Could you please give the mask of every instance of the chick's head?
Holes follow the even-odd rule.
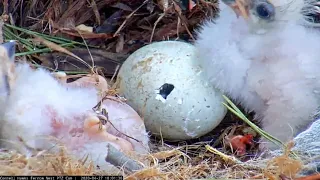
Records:
[[[317,23],[314,21],[315,17],[320,15],[320,4],[318,0],[222,0],[222,2],[231,8],[236,13],[238,17],[241,17],[245,19],[249,26],[251,31],[258,34],[264,34],[268,32],[273,30],[277,30],[282,29],[283,25],[295,23],[294,24],[300,23],[299,24],[315,26],[320,26],[320,23]]]

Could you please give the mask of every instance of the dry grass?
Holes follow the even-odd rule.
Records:
[[[129,174],[122,171],[101,171],[89,161],[84,159],[78,160],[67,154],[62,150],[57,154],[51,154],[43,151],[29,157],[13,152],[0,152],[0,175],[124,175],[126,179],[179,179],[183,180],[192,179],[215,178],[220,179],[262,179],[267,177],[271,179],[279,179],[280,175],[284,177],[294,177],[303,166],[300,162],[289,157],[287,152],[281,156],[272,159],[252,158],[246,162],[242,162],[234,157],[229,155],[232,159],[226,159],[209,151],[207,151],[203,145],[195,145],[176,148],[166,148],[170,150],[165,150],[153,153],[142,158],[150,159],[149,163],[144,163],[145,167],[140,171]],[[194,152],[199,151],[191,157],[186,154],[185,151]],[[162,146],[158,144],[157,147]]]
[[[81,68],[81,63],[74,65],[65,65],[56,70],[63,70],[76,72],[87,70],[85,64],[93,65],[92,60],[95,59],[95,66],[108,67],[106,75],[113,76],[121,62],[131,53],[142,46],[151,42],[168,39],[180,39],[192,42],[194,29],[202,22],[206,16],[215,15],[217,11],[215,1],[198,0],[199,4],[190,10],[184,9],[185,5],[181,5],[176,1],[165,0],[153,1],[124,0],[120,1],[110,0],[98,0],[94,1],[80,0],[53,0],[49,1],[41,0],[26,1],[18,0],[1,0],[2,18],[7,24],[30,30],[34,32],[47,34],[46,40],[40,40],[48,45],[50,37],[60,37],[51,40],[57,44],[51,45],[57,52],[51,52],[47,49],[44,51],[40,50],[32,52],[34,48],[43,47],[30,40],[33,36],[13,28],[10,29],[11,37],[16,37],[19,43],[19,52],[24,53],[31,62],[53,69],[56,62],[60,65],[60,58],[67,61],[71,64],[76,64],[78,58],[85,61]],[[287,150],[282,156],[271,159],[265,159],[257,155],[256,145],[248,150],[246,156],[238,156],[223,142],[226,134],[242,134],[248,130],[248,125],[244,124],[239,118],[229,113],[223,123],[205,137],[185,142],[167,142],[154,136],[151,143],[152,154],[144,157],[144,169],[133,173],[128,173],[119,168],[118,172],[112,171],[102,172],[88,160],[79,160],[61,150],[60,154],[51,154],[47,152],[39,152],[32,156],[28,156],[6,151],[0,152],[0,175],[89,175],[102,174],[113,175],[117,173],[123,175],[128,179],[202,179],[206,178],[229,179],[283,179],[295,176],[302,167],[302,163],[289,157]],[[77,26],[82,24],[97,28],[92,32],[80,31]],[[88,53],[87,48],[92,46],[100,48]],[[72,49],[65,49],[68,43],[72,44]]]

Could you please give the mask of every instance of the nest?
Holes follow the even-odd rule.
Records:
[[[106,77],[113,79],[121,63],[133,52],[143,46],[152,42],[171,39],[191,42],[194,40],[193,31],[208,17],[215,17],[218,11],[216,1],[166,0],[150,1],[124,0],[120,1],[112,0],[98,0],[94,1],[78,0],[53,0],[49,1],[39,0],[30,1],[12,0],[2,0],[0,7],[0,12],[5,23],[3,32],[0,39],[15,39],[19,41],[18,56],[25,57],[34,65],[67,72],[88,73],[93,70],[77,60],[81,58],[88,64],[92,64],[91,58],[95,59],[95,68]],[[203,137],[185,142],[169,142],[152,136],[151,148],[152,153],[143,157],[129,159],[141,163],[136,171],[129,171],[120,166],[117,171],[101,172],[98,167],[85,158],[79,160],[68,154],[62,148],[60,153],[54,154],[45,151],[41,151],[31,155],[25,155],[9,151],[0,151],[0,175],[123,175],[127,179],[199,179],[203,178],[244,179],[284,179],[294,178],[302,167],[301,162],[293,159],[286,151],[281,155],[272,159],[267,159],[257,155],[257,150],[255,146],[248,150],[246,156],[237,156],[234,151],[226,146],[225,141],[226,134],[240,134],[248,130],[248,126],[232,114],[228,113],[223,124],[219,125],[214,131]],[[70,42],[80,42],[70,48],[63,46]],[[59,37],[50,42],[50,37]],[[86,47],[92,47],[89,54]],[[54,51],[47,50],[42,44]],[[32,49],[39,49],[33,53]],[[68,42],[61,38],[69,39]],[[45,37],[42,33],[48,34]],[[86,42],[83,46],[82,42]]]

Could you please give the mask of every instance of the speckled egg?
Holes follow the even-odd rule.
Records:
[[[144,119],[146,127],[152,134],[161,135],[164,139],[179,140],[184,140],[196,138],[206,134],[215,128],[222,120],[226,114],[227,110],[223,104],[224,100],[221,92],[209,84],[202,75],[202,70],[200,66],[197,62],[198,58],[196,54],[196,50],[194,46],[188,43],[177,41],[163,41],[153,43],[145,46],[139,49],[129,56],[120,69],[117,80],[120,94],[127,99],[127,103],[137,111]]]

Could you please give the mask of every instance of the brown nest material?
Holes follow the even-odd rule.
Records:
[[[106,175],[110,176],[121,175],[126,179],[186,179],[216,178],[223,179],[275,179],[284,180],[288,179],[305,180],[302,178],[295,178],[296,174],[301,170],[302,166],[300,162],[289,157],[288,151],[281,155],[272,159],[254,158],[246,162],[242,162],[232,156],[226,155],[208,146],[192,158],[182,151],[187,150],[191,151],[194,149],[199,149],[201,145],[197,145],[177,148],[173,148],[154,153],[143,158],[149,159],[149,163],[145,163],[143,168],[137,171],[130,173],[126,173],[120,170],[101,171],[85,158],[80,160],[74,159],[71,155],[67,155],[63,150],[57,154],[52,154],[42,151],[28,157],[17,153],[4,151],[0,152],[0,175],[89,175]]]
[[[97,0],[93,1],[81,0],[53,0],[49,1],[41,0],[26,1],[16,0],[2,0],[0,7],[0,13],[6,23],[38,32],[49,34],[53,36],[63,37],[80,42],[85,41],[87,45],[98,47],[98,49],[91,48],[92,58],[88,54],[87,48],[79,48],[71,50],[75,55],[92,65],[91,59],[95,60],[95,66],[108,69],[102,72],[110,77],[118,67],[126,58],[130,54],[139,48],[154,41],[158,41],[170,39],[175,40],[193,41],[193,30],[208,16],[215,16],[217,11],[216,2],[203,0],[198,1],[186,0],[159,0],[155,1],[149,0],[142,1],[132,0],[124,0],[120,1],[112,0]],[[39,64],[47,67],[59,70],[68,70],[87,71],[86,67],[75,59],[62,53],[52,53],[27,56]],[[19,45],[19,50],[24,51],[25,47]]]
[[[105,74],[110,76],[114,75],[120,64],[133,52],[139,48],[154,41],[158,41],[170,39],[176,40],[193,41],[193,32],[204,19],[209,16],[215,16],[217,12],[216,1],[202,0],[195,1],[189,0],[161,0],[153,1],[123,0],[119,1],[113,0],[35,0],[31,1],[13,0],[0,0],[0,12],[2,18],[6,23],[34,31],[70,39],[81,42],[85,41],[88,46],[98,46],[98,49],[89,49],[92,53],[88,55],[86,48],[77,48],[69,51],[90,64],[93,59],[97,65],[106,69]],[[256,155],[256,148],[252,147],[245,156],[235,156],[233,151],[224,144],[225,135],[236,134],[242,134],[248,131],[248,127],[232,115],[228,114],[225,121],[211,133],[206,136],[195,140],[184,142],[166,142],[153,136],[151,145],[153,154],[144,157],[143,166],[140,170],[128,173],[119,166],[119,171],[102,172],[85,158],[80,160],[75,158],[68,154],[62,149],[60,153],[53,154],[43,151],[28,156],[8,151],[0,151],[0,175],[113,175],[117,174],[124,175],[126,179],[195,179],[206,178],[261,179],[266,178],[283,180],[293,178],[301,168],[301,163],[289,157],[287,151],[284,155],[271,159],[263,159]],[[87,67],[78,62],[75,57],[59,52],[28,55],[28,59],[39,60],[41,65],[59,70],[87,70]],[[19,50],[23,51],[25,47],[19,45]]]
[[[143,1],[133,0],[124,0],[120,1],[112,0],[98,0],[94,1],[78,0],[63,0],[65,1],[55,0],[48,1],[40,0],[29,1],[13,0],[11,1],[3,0],[3,10],[2,14],[8,15],[7,20],[20,27],[25,27],[30,30],[49,33],[53,35],[65,36],[74,39],[82,38],[88,40],[88,45],[98,45],[106,50],[116,52],[129,53],[134,51],[143,45],[152,42],[167,39],[184,39],[186,40],[193,39],[192,34],[193,29],[207,16],[214,15],[217,11],[215,2],[202,0],[195,2],[198,4],[192,8],[187,4],[194,1],[161,0],[155,1],[147,0]],[[80,35],[76,28],[78,25],[85,25],[94,28],[92,33],[84,32]]]

